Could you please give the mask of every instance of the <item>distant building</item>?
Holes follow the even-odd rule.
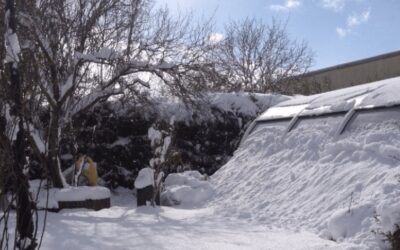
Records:
[[[308,95],[342,88],[356,85],[400,76],[400,51],[393,52],[351,62],[330,67],[306,73],[300,82],[299,91],[302,94]]]

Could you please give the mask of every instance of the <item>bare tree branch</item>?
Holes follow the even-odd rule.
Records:
[[[288,92],[287,86],[292,80],[306,72],[312,61],[312,54],[306,43],[299,43],[294,40],[290,40],[286,31],[286,24],[273,20],[271,25],[267,25],[255,19],[247,19],[241,22],[231,22],[225,28],[225,39],[219,43],[218,49],[214,53],[214,58],[217,62],[218,71],[220,71],[225,82],[215,88],[227,91],[233,91],[241,90],[253,92]]]

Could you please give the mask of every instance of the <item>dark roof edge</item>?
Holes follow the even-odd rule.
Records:
[[[379,55],[367,58],[354,61],[337,65],[324,68],[313,71],[308,72],[302,75],[304,77],[316,75],[320,73],[331,71],[344,68],[358,65],[374,61],[380,60],[397,56],[400,56],[400,50],[396,51]]]

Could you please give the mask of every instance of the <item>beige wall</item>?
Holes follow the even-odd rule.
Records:
[[[336,66],[308,73],[304,77],[301,81],[302,89],[302,94],[312,94],[346,87],[394,77],[400,76],[400,52],[393,53],[354,62]]]

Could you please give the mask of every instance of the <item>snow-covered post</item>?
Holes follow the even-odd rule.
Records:
[[[154,205],[153,201],[154,191],[155,182],[154,181],[154,169],[146,167],[140,170],[134,184],[135,187],[137,192],[137,206],[139,206]]]
[[[22,83],[20,79],[19,62],[20,47],[17,34],[17,25],[15,9],[15,2],[12,0],[7,0],[6,3],[5,24],[6,28],[4,36],[6,51],[5,59],[4,61],[6,73],[9,78],[9,84],[13,91],[13,98],[10,102],[12,107],[13,114],[18,118],[18,130],[14,148],[13,171],[16,179],[13,184],[17,199],[16,201],[17,209],[17,236],[16,244],[19,249],[34,249],[36,244],[35,239],[33,234],[34,230],[34,226],[32,217],[33,209],[29,196],[29,184],[27,179],[23,172],[23,170],[25,163],[25,151],[26,147],[25,142],[26,135],[24,127],[24,119],[22,87]]]

